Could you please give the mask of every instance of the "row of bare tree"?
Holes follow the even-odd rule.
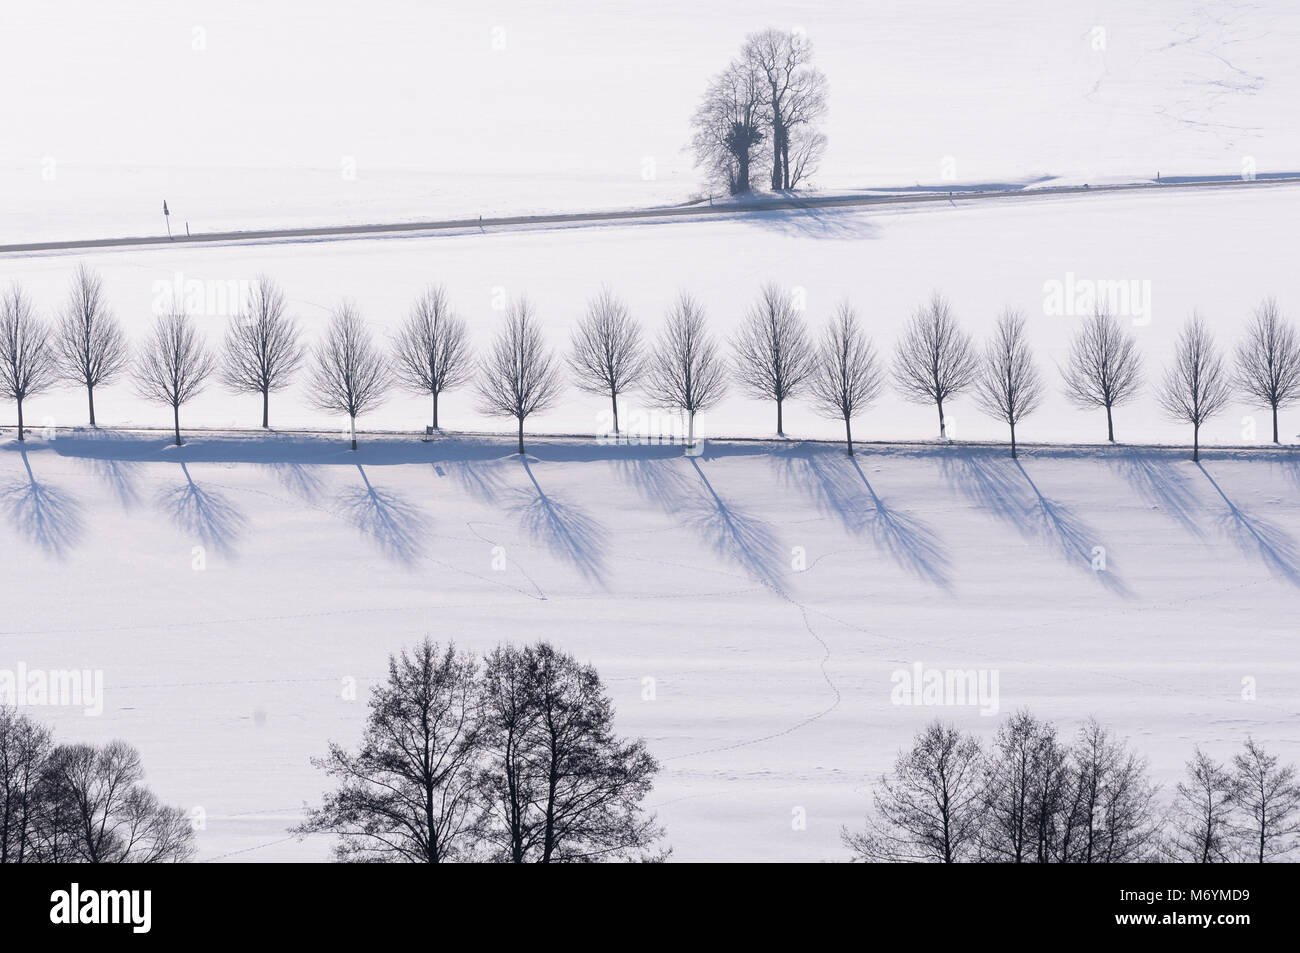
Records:
[[[910,750],[901,751],[891,773],[881,776],[864,830],[843,832],[843,840],[858,861],[895,862],[1115,863],[1153,861],[1208,863],[1292,860],[1300,843],[1300,790],[1294,765],[1285,765],[1249,738],[1229,766],[1215,761],[1198,748],[1170,802],[1161,807],[1145,761],[1094,719],[1083,724],[1072,743],[1062,740],[1054,726],[1021,710],[1001,724],[990,747],[950,725],[935,721],[918,733]]]
[[[0,706],[0,863],[146,863],[187,861],[195,854],[193,825],[182,809],[165,805],[144,784],[144,774],[139,752],[122,740],[99,746],[87,744],[55,744],[49,731],[12,708]]]
[[[614,292],[602,288],[574,329],[567,364],[579,389],[608,398],[617,434],[619,397],[641,389],[652,403],[685,414],[692,443],[696,415],[718,404],[732,379],[747,396],[775,402],[777,435],[784,436],[785,402],[808,396],[820,414],[843,422],[848,453],[853,454],[852,423],[876,401],[888,377],[904,399],[936,406],[941,438],[946,437],[945,405],[970,391],[983,411],[1009,425],[1012,456],[1017,454],[1017,425],[1040,406],[1046,387],[1028,346],[1023,315],[1008,308],[982,351],[958,325],[947,302],[938,294],[910,317],[887,374],[852,306],[841,303],[817,343],[791,293],[771,283],[763,288],[734,338],[729,363],[710,334],[702,305],[686,294],[673,303],[657,342],[647,347],[641,326]],[[554,405],[563,390],[562,362],[546,344],[538,317],[526,298],[513,301],[487,354],[479,361],[471,350],[465,321],[455,313],[442,286],[430,287],[415,303],[386,355],[353,305],[345,302],[334,310],[322,340],[310,353],[275,281],[264,277],[254,283],[248,307],[231,321],[220,357],[207,350],[191,318],[179,312],[161,316],[134,359],[134,381],[141,397],[172,407],[176,442],[181,443],[180,410],[216,373],[232,391],[261,394],[263,428],[269,425],[269,394],[286,386],[304,363],[309,363],[309,389],[316,407],[348,418],[354,450],[357,418],[380,407],[396,383],[431,397],[433,428],[439,428],[438,399],[448,390],[474,382],[482,412],[516,420],[519,453],[523,453],[525,420]],[[81,267],[58,326],[52,332],[38,319],[22,288],[14,285],[0,301],[0,393],[17,403],[21,439],[24,400],[64,379],[85,387],[93,427],[95,391],[132,367],[123,329],[106,305],[98,275]],[[1169,417],[1193,425],[1193,459],[1199,459],[1199,433],[1205,422],[1225,408],[1236,394],[1273,412],[1273,442],[1278,442],[1278,410],[1300,400],[1300,338],[1270,298],[1259,307],[1229,369],[1199,315],[1188,320],[1156,395]],[[1085,320],[1074,336],[1063,375],[1065,392],[1078,406],[1106,411],[1108,440],[1114,441],[1113,410],[1137,397],[1143,384],[1142,360],[1134,338],[1113,315],[1100,312]]]
[[[614,734],[613,706],[595,669],[545,643],[524,647],[502,646],[480,661],[450,645],[441,648],[428,639],[390,659],[387,681],[373,688],[364,736],[355,750],[332,743],[328,756],[314,761],[336,784],[296,832],[334,836],[338,860],[419,863],[462,862],[550,863],[664,859],[668,852],[657,844],[664,833],[642,807],[659,767],[640,739],[626,740]]]

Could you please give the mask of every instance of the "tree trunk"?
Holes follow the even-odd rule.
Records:
[[[432,390],[432,425],[435,431],[437,431],[439,427],[438,418],[438,394],[437,390]]]
[[[1199,462],[1199,424],[1194,424],[1194,449],[1193,462]]]
[[[518,453],[521,455],[525,454],[524,433],[524,419],[521,415],[518,419]]]
[[[617,395],[612,392],[611,395],[611,401],[613,417],[613,426],[615,435],[619,434]]]
[[[1017,458],[1017,453],[1015,433],[1015,423],[1010,423],[1011,447],[1011,454],[1013,459]]]
[[[262,390],[263,402],[262,428],[269,429],[269,389],[265,388]]]
[[[182,443],[179,426],[179,404],[173,404],[174,416],[174,431],[175,445],[181,447]]]
[[[845,418],[846,436],[847,452],[850,457],[854,455],[853,441],[851,429],[851,420],[847,415]]]
[[[1112,412],[1112,408],[1110,404],[1106,404],[1107,415],[1108,437],[1109,442],[1114,443]]]
[[[89,424],[92,428],[96,426],[93,392],[93,385],[88,385],[87,389],[88,391],[89,419]]]
[[[1279,443],[1278,420],[1278,410],[1276,404],[1272,408],[1273,432],[1273,441],[1276,445]]]
[[[694,446],[694,420],[695,412],[691,410],[688,415],[688,446]]]
[[[941,399],[937,401],[937,406],[940,425],[940,439],[945,439],[946,435],[945,420],[943,410],[943,404]]]
[[[777,437],[784,437],[783,426],[783,401],[778,398],[776,402],[777,406]]]
[[[20,442],[24,441],[24,431],[23,416],[22,401],[20,397],[17,401],[18,429],[18,439]]]
[[[353,414],[350,419],[351,450],[355,451],[358,447],[357,442],[355,417]]]

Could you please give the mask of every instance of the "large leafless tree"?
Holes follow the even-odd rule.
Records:
[[[517,422],[518,454],[525,454],[524,427],[527,418],[554,405],[563,389],[556,357],[545,344],[540,324],[529,302],[523,298],[511,303],[505,316],[504,323],[482,365],[478,385],[481,411],[492,416],[513,417]]]
[[[695,415],[718,404],[726,390],[724,367],[715,343],[707,329],[704,310],[689,294],[682,294],[671,308],[650,361],[645,390],[649,397],[658,404],[686,414],[688,419],[688,442],[694,445]]]
[[[919,309],[911,318],[897,346],[893,368],[895,386],[903,397],[914,402],[935,404],[938,411],[941,439],[946,437],[944,403],[971,387],[978,379],[980,364],[970,337],[959,328],[947,302],[937,293],[927,305]]]
[[[322,410],[348,417],[352,451],[357,449],[356,422],[358,417],[375,409],[387,399],[391,381],[382,352],[375,344],[360,314],[351,302],[343,302],[335,308],[324,338],[315,349],[311,368],[310,389],[313,402]]]
[[[1236,358],[1236,385],[1253,402],[1270,409],[1272,414],[1272,439],[1275,444],[1279,442],[1278,411],[1300,400],[1300,339],[1294,325],[1284,322],[1274,299],[1269,298],[1258,307],[1245,339],[1238,347]]]
[[[1142,386],[1142,362],[1134,337],[1122,329],[1117,319],[1109,312],[1099,311],[1083,322],[1071,341],[1067,367],[1063,371],[1066,396],[1077,405],[1085,409],[1104,408],[1106,412],[1108,440],[1114,443],[1113,408],[1132,400]]]
[[[980,373],[976,382],[976,399],[984,412],[1008,424],[1010,429],[1011,455],[1017,457],[1016,425],[1040,405],[1043,395],[1043,384],[1027,340],[1023,315],[1013,310],[1007,310],[1001,315],[993,337],[987,344]]]
[[[432,427],[439,430],[439,399],[442,394],[472,380],[474,368],[472,355],[465,322],[452,309],[447,293],[442,286],[431,286],[417,299],[396,338],[394,354],[395,371],[399,381],[412,391],[430,395],[432,404]]]
[[[1208,328],[1200,314],[1195,314],[1187,322],[1178,339],[1174,361],[1167,370],[1159,392],[1159,402],[1170,418],[1192,424],[1194,435],[1193,461],[1199,461],[1199,431],[1206,421],[1226,408],[1232,396],[1228,375]]]
[[[269,428],[269,394],[286,386],[303,361],[305,353],[297,323],[287,312],[283,293],[272,278],[260,276],[252,285],[244,313],[236,315],[232,320],[226,334],[221,375],[227,387],[237,393],[258,393],[262,399],[262,428]]]
[[[1185,778],[1177,784],[1172,816],[1171,852],[1176,859],[1197,863],[1219,863],[1233,861],[1233,831],[1236,817],[1232,774],[1221,764],[1215,761],[1198,748],[1193,759],[1186,766]]]
[[[17,403],[18,441],[24,441],[24,423],[23,406],[25,401],[52,386],[58,379],[58,367],[49,329],[36,315],[29,298],[19,285],[13,284],[0,299],[0,395]]]
[[[776,405],[776,432],[779,437],[784,437],[783,420],[784,402],[798,394],[814,370],[814,351],[808,340],[803,315],[795,308],[792,293],[770,282],[762,288],[758,300],[750,309],[733,342],[735,377],[742,389],[752,397],[763,400],[773,400]]]
[[[94,396],[96,388],[112,383],[129,365],[129,351],[123,329],[109,308],[99,275],[83,263],[78,266],[55,338],[55,345],[61,377],[86,388],[90,427],[96,427]]]
[[[763,139],[763,79],[749,62],[735,61],[711,80],[703,99],[692,119],[693,135],[691,143],[697,167],[702,168],[710,181],[722,185],[732,195],[746,194],[752,190],[753,166]]]
[[[1281,765],[1277,756],[1270,754],[1249,737],[1244,751],[1233,758],[1233,798],[1239,810],[1238,834],[1246,857],[1252,861],[1261,863],[1276,859],[1285,859],[1296,848],[1300,834],[1300,789],[1294,765]]]
[[[0,705],[0,864],[19,863],[40,859],[37,850],[38,829],[42,813],[42,776],[52,745],[51,735],[49,731],[11,707]]]
[[[794,189],[800,179],[813,171],[825,139],[815,126],[825,113],[826,81],[824,75],[810,65],[812,46],[803,32],[769,29],[750,35],[746,40],[741,56],[742,63],[758,74],[762,82],[763,117],[767,126],[772,165],[770,183],[773,190]]]
[[[610,398],[614,433],[619,433],[618,397],[639,383],[644,367],[644,355],[641,328],[631,315],[625,303],[605,286],[588,304],[586,315],[573,330],[569,363],[580,389]]]
[[[817,408],[826,416],[844,422],[847,452],[850,456],[854,455],[852,420],[864,413],[878,395],[883,385],[883,373],[873,346],[860,325],[852,307],[847,302],[840,305],[825,332],[809,383],[809,390]]]
[[[332,743],[327,757],[313,762],[338,784],[297,830],[301,834],[330,833],[339,837],[334,852],[340,861],[435,863],[476,859],[478,808],[475,795],[480,721],[476,662],[450,644],[441,648],[426,638],[412,650],[390,658],[387,681],[373,689],[364,736],[357,752]]]
[[[184,313],[174,312],[157,318],[154,328],[137,357],[135,373],[137,392],[141,398],[170,406],[173,411],[175,445],[180,446],[182,442],[179,421],[179,409],[200,393],[216,366],[216,361],[203,342],[193,320]]]

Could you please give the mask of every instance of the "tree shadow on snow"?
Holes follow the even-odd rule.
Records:
[[[428,526],[428,518],[400,495],[375,488],[363,466],[357,462],[356,467],[363,485],[346,490],[335,498],[335,503],[340,512],[364,534],[369,537],[389,559],[411,565],[418,559],[424,550],[424,536]]]
[[[1121,475],[1147,503],[1158,508],[1196,537],[1201,538],[1203,534],[1194,517],[1199,510],[1196,496],[1191,483],[1180,466],[1180,462],[1168,454],[1136,450],[1125,450],[1110,460]]]
[[[554,554],[572,565],[587,578],[603,585],[605,552],[607,548],[606,531],[600,523],[581,509],[547,494],[542,488],[528,459],[524,457],[521,464],[531,483],[532,490],[515,491],[515,502],[508,507],[519,519],[526,532],[538,539]]]
[[[18,532],[57,559],[63,559],[83,535],[84,527],[80,504],[76,498],[53,486],[37,481],[34,476],[26,450],[20,450],[27,477],[0,489],[0,500]]]
[[[868,535],[876,547],[884,551],[905,570],[925,581],[945,589],[951,589],[949,557],[938,535],[923,521],[890,507],[878,495],[860,465],[856,455],[852,457],[841,451],[810,447],[780,458],[788,477],[799,489],[808,493],[821,510],[839,519],[845,530],[854,535]]]
[[[1271,570],[1284,578],[1293,585],[1300,586],[1300,550],[1294,537],[1280,527],[1268,521],[1254,517],[1237,506],[1228,496],[1200,462],[1196,465],[1226,506],[1226,512],[1219,520],[1220,525],[1239,548],[1248,555],[1256,556]]]
[[[972,501],[1014,527],[1027,538],[1045,542],[1067,563],[1092,574],[1102,586],[1119,595],[1128,596],[1132,593],[1115,571],[1113,556],[1105,552],[1105,570],[1094,569],[1095,550],[1101,545],[1097,532],[1065,505],[1044,496],[1019,461],[1011,458],[1001,451],[962,449],[941,458],[941,469],[947,479]]]
[[[227,555],[232,554],[245,528],[246,520],[242,512],[223,495],[215,491],[205,489],[196,484],[189,473],[187,463],[181,462],[180,466],[186,482],[182,485],[159,495],[158,504],[184,532],[198,538],[205,546]]]

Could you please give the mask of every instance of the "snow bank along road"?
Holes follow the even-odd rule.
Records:
[[[132,246],[207,243],[229,243],[359,237],[406,233],[416,237],[440,231],[620,222],[653,219],[729,216],[775,211],[881,205],[890,206],[962,200],[1026,199],[1079,194],[1197,189],[1257,188],[1300,181],[1300,176],[1279,173],[1247,180],[1238,177],[1182,178],[1170,182],[1033,188],[957,187],[951,190],[923,190],[885,194],[761,198],[742,202],[729,201],[718,204],[693,204],[671,207],[395,223],[215,232],[190,235],[163,235],[0,244],[0,254],[9,254]]]

